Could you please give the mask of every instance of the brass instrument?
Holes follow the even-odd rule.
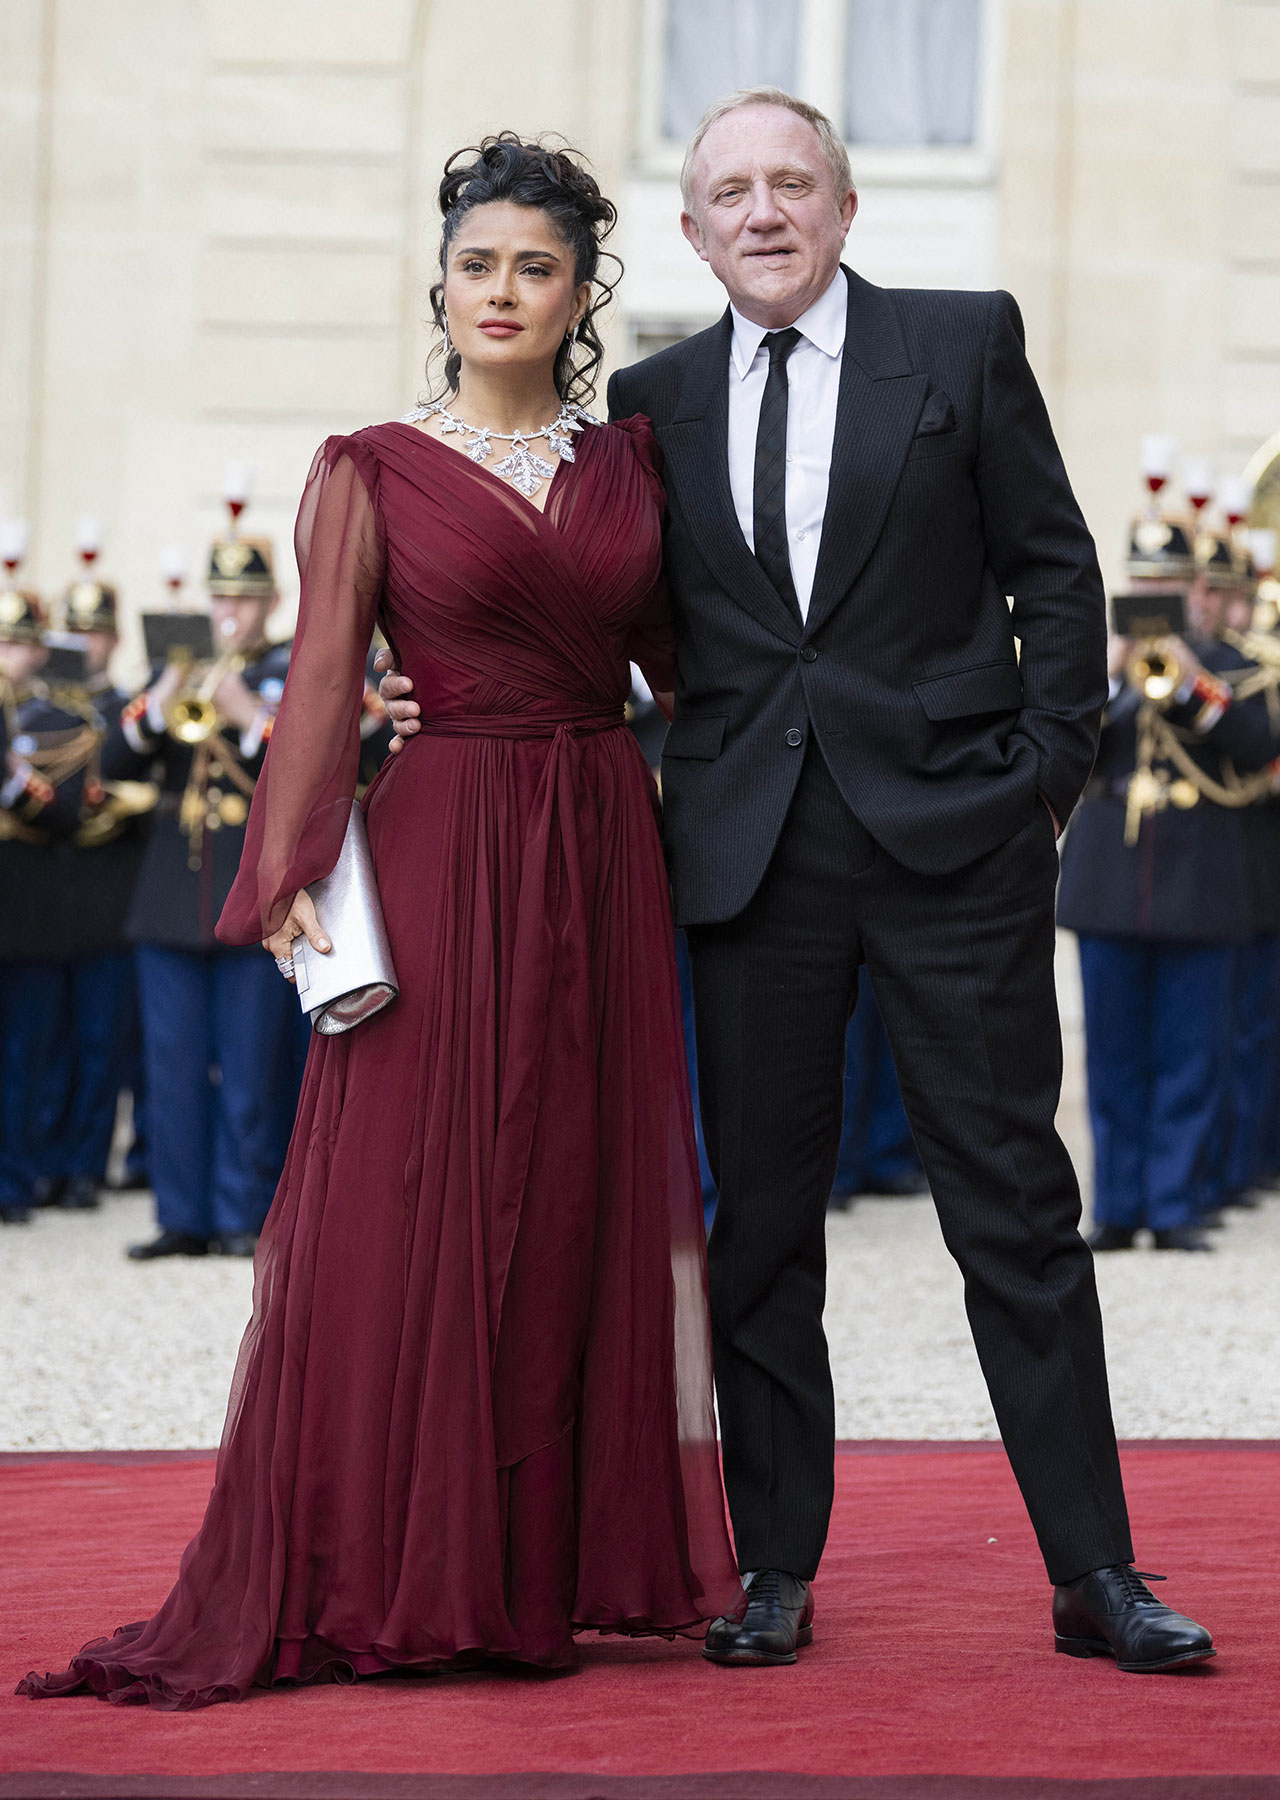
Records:
[[[190,678],[166,704],[164,714],[167,733],[176,741],[190,747],[198,746],[213,736],[219,725],[219,716],[212,697],[223,679],[229,672],[239,673],[245,667],[245,658],[237,653],[226,653],[211,664],[201,681],[197,685]]]
[[[1185,672],[1182,664],[1164,639],[1150,639],[1137,643],[1126,664],[1125,671],[1127,682],[1147,701],[1160,708],[1167,707],[1184,682]]]
[[[1192,734],[1173,725],[1164,715],[1170,701],[1183,685],[1187,670],[1161,640],[1153,639],[1138,644],[1125,669],[1128,682],[1143,698],[1138,712],[1135,767],[1127,784],[1124,841],[1128,848],[1137,844],[1143,818],[1171,806],[1184,811],[1204,801],[1229,809],[1248,806],[1271,791],[1272,779],[1270,769],[1243,777],[1224,759],[1220,781],[1201,768],[1189,751]],[[1271,666],[1242,672],[1246,679],[1235,683],[1236,697],[1267,689],[1270,700],[1280,673],[1280,646],[1268,645]],[[1256,650],[1246,645],[1246,634],[1222,633],[1224,641],[1235,641],[1256,659]]]
[[[100,784],[103,796],[96,806],[84,810],[74,836],[75,845],[84,848],[96,848],[115,839],[133,818],[143,816],[156,808],[159,798],[159,790],[155,783],[130,780],[107,780]]]

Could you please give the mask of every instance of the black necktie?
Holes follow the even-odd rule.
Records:
[[[785,506],[788,389],[787,360],[802,334],[794,327],[766,334],[763,340],[769,351],[769,368],[760,409],[755,456],[753,506],[754,548],[756,558],[782,598],[799,613],[799,605],[792,577],[788,545]]]

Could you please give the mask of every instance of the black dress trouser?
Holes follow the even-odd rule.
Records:
[[[913,874],[879,848],[848,808],[813,744],[767,874],[746,910],[728,922],[690,927],[702,1113],[709,1159],[721,1195],[709,1247],[712,1322],[726,1484],[741,1570],[774,1566],[811,1579],[822,1556],[833,1494],[834,1401],[824,1326],[826,1209],[841,1140],[844,1041],[862,962],[872,974],[913,1131],[935,1200],[946,1244],[963,1272],[967,1312],[997,1421],[1053,1581],[1133,1558],[1111,1414],[1092,1257],[1079,1233],[1080,1195],[1070,1159],[1054,1127],[1063,1067],[1053,971],[1056,852],[1051,818],[1042,803],[1015,837],[961,870],[938,878]],[[902,1301],[910,1305],[910,1269],[902,1270]]]

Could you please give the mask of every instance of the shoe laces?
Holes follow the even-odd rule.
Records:
[[[773,1569],[765,1569],[754,1575],[747,1591],[748,1604],[753,1605],[759,1602],[766,1604],[779,1604],[781,1599],[780,1586],[780,1571]]]
[[[1114,1575],[1127,1603],[1137,1605],[1147,1604],[1162,1605],[1144,1584],[1148,1581],[1165,1581],[1167,1577],[1149,1572],[1138,1571],[1130,1565],[1115,1565],[1110,1572]]]

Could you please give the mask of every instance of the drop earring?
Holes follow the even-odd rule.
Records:
[[[449,331],[447,314],[442,314],[443,346],[446,362],[453,353],[454,348]]]
[[[572,369],[576,364],[577,340],[578,327],[576,325],[567,335],[567,357],[569,365]]]

